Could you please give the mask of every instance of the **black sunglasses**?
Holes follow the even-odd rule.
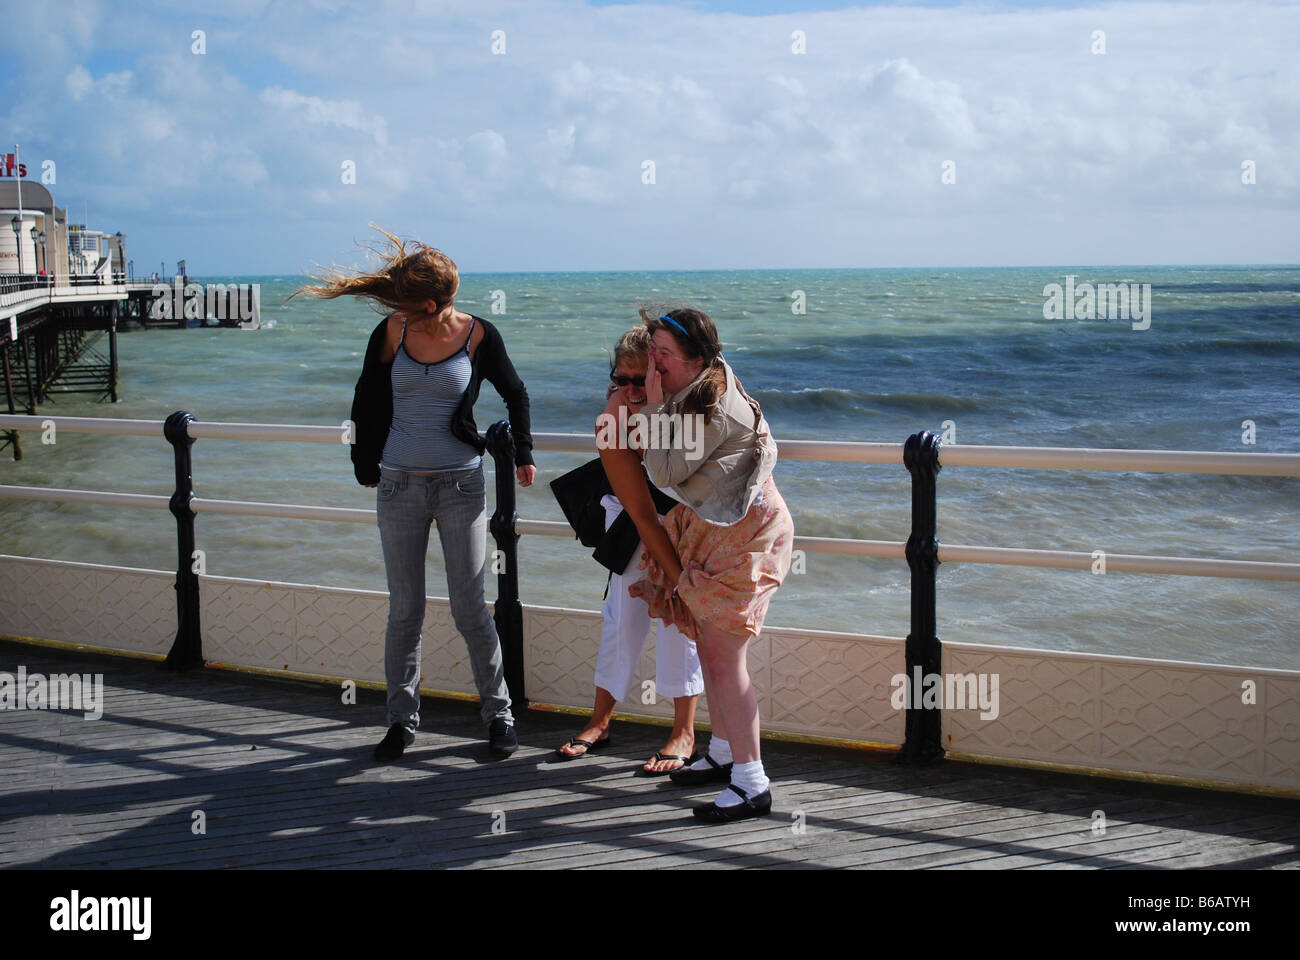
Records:
[[[630,377],[611,373],[610,378],[613,383],[621,388],[630,385],[638,387],[643,387],[647,381],[645,376]]]

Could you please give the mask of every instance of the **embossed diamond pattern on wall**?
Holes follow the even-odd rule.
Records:
[[[981,722],[976,711],[948,711],[943,722],[948,747],[964,753],[1300,789],[1300,675],[1293,671],[1260,670],[944,643],[945,673],[999,673],[999,717]],[[381,679],[387,597],[382,593],[203,576],[200,587],[205,654],[210,660],[354,679]],[[750,664],[765,729],[895,743],[901,740],[903,716],[889,707],[890,677],[903,670],[902,640],[772,628],[751,649]],[[176,633],[174,573],[0,555],[0,632],[120,650],[167,653]],[[525,667],[531,698],[589,708],[601,623],[599,612],[524,607]],[[454,628],[446,600],[432,599],[428,604],[423,662],[425,688],[474,693],[463,637]],[[670,700],[651,706],[629,703],[625,712],[670,715]],[[653,677],[652,640],[638,672],[638,681]],[[1256,704],[1241,703],[1242,680],[1256,682]]]
[[[902,743],[905,716],[890,705],[891,677],[903,669],[903,640],[895,638],[851,636],[780,628],[765,630],[763,638],[770,647],[771,667],[765,671],[765,693],[759,694],[769,707],[762,717],[764,728],[789,732],[893,744]]]
[[[225,664],[279,670],[298,670],[295,637],[295,614],[292,591],[275,584],[221,577],[199,577],[200,607],[200,623],[204,659]]]
[[[1180,664],[1171,662],[945,644],[945,673],[1000,673],[999,718],[980,722],[977,713],[950,711],[943,718],[947,746],[966,754],[1036,760],[1233,783],[1300,789],[1300,678],[1291,672]],[[1241,681],[1256,679],[1261,703],[1250,706],[1241,702]],[[1275,697],[1265,708],[1264,697]]]
[[[562,705],[590,707],[594,694],[593,684],[595,657],[599,646],[602,624],[601,614],[595,612],[536,607],[525,605],[523,614],[525,638],[525,683],[530,699]]]
[[[250,666],[358,680],[384,681],[384,644],[388,607],[387,594],[307,585],[269,583],[218,577],[202,577],[200,587],[205,658],[234,666]],[[422,632],[422,688],[476,694],[464,639],[455,629],[447,600],[435,597],[428,600]]]
[[[1036,652],[1016,653],[989,653],[977,647],[944,644],[943,673],[998,676],[998,717],[987,720],[980,719],[980,710],[948,710],[944,717],[944,745],[949,749],[972,754],[1047,760],[1091,765],[1098,753],[1097,724],[1100,708],[1096,692],[1095,664],[1073,660],[1056,660]]]
[[[1263,711],[1265,718],[1260,746],[1260,763],[1266,776],[1272,778],[1297,780],[1300,769],[1300,678],[1286,679],[1263,677],[1256,680],[1256,710]],[[1241,694],[1241,681],[1248,677],[1236,677],[1238,698]]]
[[[0,632],[120,650],[164,654],[169,650],[176,632],[176,607],[173,573],[148,570],[0,555],[0,595],[5,599],[0,611]]]
[[[1130,768],[1185,775],[1194,770],[1211,771],[1217,778],[1238,779],[1254,767],[1258,712],[1241,704],[1238,692],[1230,687],[1231,676],[1213,675],[1193,670],[1105,664],[1100,667],[1102,703],[1101,759],[1107,763],[1120,763]],[[1237,732],[1226,731],[1229,718]]]
[[[387,618],[387,597],[380,593],[337,594],[313,590],[295,590],[295,622],[297,626],[297,662],[309,665],[310,672],[353,679],[384,682],[384,636]]]

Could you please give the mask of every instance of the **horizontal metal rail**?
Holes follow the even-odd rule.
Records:
[[[1300,454],[1140,450],[1117,449],[950,445],[940,447],[939,455],[942,466],[966,466],[1053,469],[1082,469],[1112,471],[1283,476],[1300,476]]]
[[[903,443],[797,440],[777,441],[780,459],[825,462],[847,462],[903,464]],[[533,433],[534,451],[597,453],[597,448],[594,434]]]
[[[1182,575],[1300,582],[1300,564],[1277,562],[1246,561],[1119,554],[1102,551],[1094,553],[941,544],[938,551],[940,563],[978,563],[1088,570],[1104,564],[1098,572],[1115,572]]]
[[[1104,552],[1105,572],[1164,574],[1300,582],[1300,564],[1272,562],[1134,555]],[[940,563],[976,563],[1086,570],[1094,569],[1099,560],[1094,553],[943,544],[939,546]],[[194,497],[188,502],[193,513],[253,516],[375,524],[376,512],[371,509],[213,499]],[[168,509],[169,497],[103,491],[0,485],[0,499],[93,503],[161,509]],[[905,560],[905,542],[891,541],[796,536],[793,548],[810,553]],[[566,522],[520,519],[514,525],[517,534],[573,538],[573,530]]]
[[[1084,469],[1114,471],[1263,476],[1300,476],[1300,454],[997,446],[951,445],[940,447],[941,463],[946,466],[971,466],[1046,469]],[[194,421],[189,424],[189,436],[196,438],[341,443],[346,440],[345,426]],[[903,443],[786,440],[778,442],[780,460],[902,464]],[[162,421],[50,416],[0,415],[0,429],[37,429],[47,420],[70,432],[154,435],[162,433]],[[534,433],[534,451],[596,453],[595,437],[587,434]]]
[[[110,418],[0,414],[0,428],[42,431],[47,421],[53,423],[57,431],[80,433],[148,436],[159,437],[163,436],[163,421]]]
[[[324,507],[320,506],[209,499],[195,497],[190,500],[191,511],[196,514],[204,513],[288,518],[375,524],[378,520],[374,509]]]
[[[336,444],[345,443],[344,426],[288,425],[274,425],[232,422],[208,422],[196,420],[188,423],[188,435],[193,438],[251,440],[268,440],[294,442],[330,443]],[[272,426],[276,428],[273,434],[266,433]]]
[[[36,501],[94,503],[130,507],[140,507],[167,510],[171,499],[165,496],[90,490],[52,488],[14,485],[0,485],[0,499],[20,499]]]
[[[1300,454],[1272,454],[955,445],[940,448],[942,460],[949,465],[1058,469],[1084,469],[1282,476],[1300,476]],[[1170,574],[1300,582],[1300,564],[1106,553],[1103,558],[1106,572]],[[940,544],[938,556],[941,563],[977,563],[1087,570],[1098,567],[1098,553]],[[188,435],[195,438],[340,443],[347,439],[346,425],[303,425],[189,421]],[[190,512],[363,523],[375,523],[375,510],[213,499],[194,497],[189,502]],[[803,440],[778,442],[781,459],[823,462],[902,463],[903,444]],[[41,429],[51,421],[59,431],[159,437],[163,432],[163,421],[84,417],[0,415],[0,429]],[[101,491],[0,485],[0,498],[89,503],[168,509],[168,497]],[[819,537],[796,537],[795,548],[811,553],[893,559],[906,559],[903,542]],[[595,453],[595,436],[582,434],[534,433],[536,451]],[[571,537],[572,529],[564,522],[518,519],[516,534]]]

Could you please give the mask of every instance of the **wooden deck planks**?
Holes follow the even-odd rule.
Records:
[[[535,867],[546,868],[739,868],[1065,869],[1236,866],[1265,869],[1300,867],[1300,803],[967,764],[902,769],[868,753],[766,741],[763,756],[774,781],[774,814],[764,820],[707,828],[695,824],[688,811],[716,790],[684,791],[663,778],[638,778],[632,772],[663,741],[664,727],[617,724],[614,750],[568,763],[549,763],[551,753],[582,721],[551,713],[525,713],[519,719],[522,749],[505,763],[489,760],[475,704],[425,700],[423,729],[401,763],[380,766],[369,755],[383,732],[382,694],[358,690],[357,705],[342,704],[338,688],[219,672],[165,673],[150,664],[0,642],[0,669],[104,674],[104,717],[91,721],[66,711],[0,712],[0,865],[67,868]],[[1106,834],[1092,833],[1092,810],[1106,812]],[[206,815],[206,835],[190,830],[196,809]]]

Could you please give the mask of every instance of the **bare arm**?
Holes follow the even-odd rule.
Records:
[[[681,576],[682,568],[679,559],[663,527],[647,486],[645,474],[637,453],[633,450],[610,446],[599,449],[602,465],[615,494],[634,523],[646,548],[675,585]],[[620,402],[616,393],[606,405],[605,412],[616,416]]]

